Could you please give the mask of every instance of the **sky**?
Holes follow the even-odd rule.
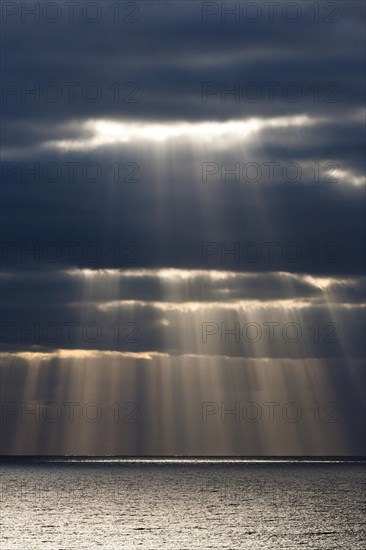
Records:
[[[1,306],[2,454],[77,455],[208,455],[212,456],[329,455],[363,455],[365,451],[365,170],[364,157],[365,143],[365,5],[362,1],[231,2],[169,1],[108,2],[1,2]]]

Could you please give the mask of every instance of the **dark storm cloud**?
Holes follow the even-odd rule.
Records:
[[[202,182],[202,163],[269,162],[301,162],[304,175],[300,183],[311,183],[311,173],[305,167],[332,161],[343,176],[342,185],[363,177],[363,87],[362,8],[357,2],[339,3],[339,23],[315,23],[307,4],[302,3],[303,18],[297,23],[291,23],[281,16],[272,23],[265,19],[256,24],[210,17],[202,23],[202,3],[141,2],[138,23],[118,25],[107,16],[94,25],[77,17],[72,25],[63,20],[54,25],[44,22],[20,24],[18,16],[9,16],[3,27],[3,149],[3,163],[17,163],[14,176],[6,165],[2,180],[2,195],[5,214],[3,240],[12,244],[1,257],[6,266],[14,264],[30,270],[32,262],[19,260],[18,248],[55,244],[97,242],[102,248],[102,257],[93,262],[86,259],[82,251],[76,249],[74,265],[94,267],[129,267],[129,250],[114,260],[110,251],[117,239],[124,247],[136,242],[135,266],[202,267],[202,243],[213,242],[219,251],[206,258],[208,268],[325,273],[361,273],[363,269],[362,210],[362,190],[332,185],[307,188],[301,185],[269,187],[224,185],[210,177],[205,187]],[[201,150],[195,142],[164,143],[161,150],[137,140],[122,146],[107,145],[94,151],[91,143],[84,152],[62,153],[46,149],[52,141],[90,139],[94,136],[83,124],[89,119],[187,120],[194,122],[234,118],[287,116],[297,114],[313,117],[317,125],[292,128],[269,127],[221,152],[218,145]],[[65,183],[65,170],[58,183],[34,186],[30,175],[20,190],[18,166],[23,163],[71,162],[98,162],[105,167],[101,180],[91,186],[77,178],[77,185]],[[236,84],[256,83],[264,91],[263,82],[280,83],[273,101],[235,101],[231,95],[222,103],[220,89]],[[53,103],[41,95],[38,102],[31,95],[21,102],[21,87],[51,81],[62,87],[63,97]],[[139,169],[139,185],[114,186],[110,169],[117,160],[122,164],[135,161]],[[232,243],[257,243],[261,257],[257,261],[221,256],[223,246],[229,249]],[[100,101],[90,102],[81,96],[82,84],[94,82],[103,89]],[[114,103],[109,86],[118,79],[123,96],[136,96],[138,103]],[[291,82],[301,87],[301,97],[297,102],[284,101],[282,86]],[[302,252],[300,260],[289,261],[281,248],[294,241]],[[272,265],[264,255],[266,242],[279,243],[280,253]],[[212,82],[220,88],[202,102],[202,82]],[[77,82],[74,101],[67,100],[69,89],[64,82]],[[69,263],[62,254],[60,262],[42,262],[46,269]],[[136,82],[138,88],[122,89],[125,82]],[[314,242],[321,252],[313,255]],[[339,226],[339,219],[350,221]]]
[[[273,274],[246,275],[217,272],[133,272],[97,272],[93,275],[79,272],[46,274],[41,272],[30,274],[26,281],[10,274],[3,277],[3,302],[1,332],[1,340],[5,351],[26,351],[29,347],[33,352],[62,349],[77,350],[109,350],[135,352],[157,352],[177,355],[186,354],[220,355],[250,357],[337,357],[344,354],[354,357],[363,357],[362,335],[365,328],[362,310],[358,305],[363,295],[363,280],[313,279],[309,277]]]
[[[259,185],[217,180],[202,182],[202,161],[192,169],[183,169],[179,172],[162,159],[164,175],[162,179],[157,168],[145,161],[139,165],[138,183],[114,183],[110,169],[113,163],[103,163],[105,176],[100,182],[92,183],[83,181],[33,184],[8,181],[3,184],[2,192],[4,209],[1,258],[4,267],[16,265],[21,269],[34,269],[41,265],[47,270],[62,266],[99,267],[165,267],[225,269],[248,271],[284,271],[333,274],[363,274],[364,232],[363,187],[337,183],[270,183]],[[75,157],[82,166],[91,159]],[[202,158],[218,161],[217,155]],[[184,154],[181,159],[184,166]]]
[[[345,279],[315,279],[302,275],[296,275],[272,273],[262,273],[244,274],[233,272],[215,272],[212,279],[210,271],[190,271],[168,270],[164,271],[132,270],[133,271],[115,270],[107,273],[102,270],[93,272],[92,281],[87,282],[90,275],[78,270],[54,271],[51,275],[48,271],[28,272],[26,279],[16,272],[4,272],[1,280],[3,293],[2,304],[8,308],[18,300],[25,307],[37,307],[42,302],[49,308],[79,304],[84,301],[87,306],[89,298],[84,293],[86,285],[90,285],[92,289],[91,302],[95,307],[111,300],[131,300],[149,302],[181,303],[188,302],[212,302],[231,303],[234,307],[237,300],[268,301],[270,306],[271,301],[297,299],[320,304],[324,298],[324,287],[338,304],[356,304],[364,298],[364,281],[362,277]],[[112,287],[112,297],[108,290]]]
[[[223,308],[218,303],[213,307],[203,307],[193,312],[163,311],[148,304],[111,308],[106,312],[91,307],[82,316],[71,308],[59,308],[51,310],[24,309],[20,312],[3,308],[1,328],[2,336],[3,362],[7,364],[10,358],[6,353],[29,352],[35,353],[33,360],[37,360],[37,353],[45,353],[60,350],[71,350],[77,359],[80,350],[91,351],[95,350],[136,353],[161,353],[179,356],[186,354],[203,356],[274,359],[278,358],[309,359],[343,358],[345,362],[352,359],[363,359],[365,351],[363,336],[366,328],[362,308],[345,308],[334,306],[330,314],[327,306],[315,307],[300,311],[271,306],[251,310],[237,307]],[[101,367],[108,362],[108,356],[101,357]],[[319,331],[319,342],[315,341]]]
[[[3,82],[10,83],[57,83],[62,87],[62,99],[53,103],[43,99],[22,103],[20,89],[5,87],[5,118],[28,119],[30,110],[37,121],[89,117],[102,117],[178,119],[226,119],[268,114],[306,112],[321,113],[325,110],[333,115],[363,105],[362,79],[364,62],[362,8],[357,2],[340,3],[339,23],[314,23],[309,14],[298,24],[290,23],[281,16],[275,23],[237,24],[233,21],[224,24],[217,18],[201,23],[201,2],[191,2],[188,9],[184,2],[141,2],[139,23],[121,26],[106,19],[95,25],[76,20],[74,24],[18,23],[16,17],[9,17],[3,28]],[[230,89],[235,82],[258,83],[264,92],[263,82],[275,82],[279,84],[274,104],[266,100],[255,102],[241,101],[236,103],[231,96],[222,104],[220,93],[210,96],[205,104],[201,101],[202,82],[222,83]],[[114,102],[110,87],[114,81],[138,83],[137,103]],[[88,82],[96,82],[102,89],[102,97],[96,104],[82,98],[81,87]],[[294,103],[284,100],[282,87],[291,82],[299,83],[302,99]],[[70,103],[66,82],[77,82],[76,99]],[[320,87],[320,101],[313,93],[317,82]],[[335,89],[322,88],[330,82],[337,84]],[[103,35],[103,43],[94,37]],[[308,3],[303,2],[304,13]],[[126,96],[132,89],[121,94]]]

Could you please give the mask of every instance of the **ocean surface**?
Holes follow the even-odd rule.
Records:
[[[1,550],[38,550],[98,549],[115,550],[141,548],[145,550],[238,549],[301,549],[356,550],[365,548],[365,463],[315,461],[211,460],[101,460],[73,459],[62,461],[55,460],[1,463]]]

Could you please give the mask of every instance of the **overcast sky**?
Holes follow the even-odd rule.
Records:
[[[363,2],[234,2],[167,1],[63,3],[65,2],[3,2],[1,7],[2,203],[1,287],[2,397],[2,453],[23,454],[357,455],[365,452],[364,426],[365,180],[364,149],[365,35]]]

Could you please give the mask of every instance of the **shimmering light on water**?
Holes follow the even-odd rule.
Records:
[[[58,463],[3,464],[1,470],[3,481],[2,497],[3,501],[1,548],[5,550],[25,549],[38,550],[87,550],[101,548],[108,550],[131,550],[139,547],[147,550],[220,549],[248,549],[253,550],[314,548],[318,550],[343,549],[362,550],[365,542],[364,468],[363,464],[332,464],[328,461],[276,461],[231,459],[224,461],[210,459],[182,460],[173,457],[169,461],[156,459],[122,459],[86,460],[75,457]]]

